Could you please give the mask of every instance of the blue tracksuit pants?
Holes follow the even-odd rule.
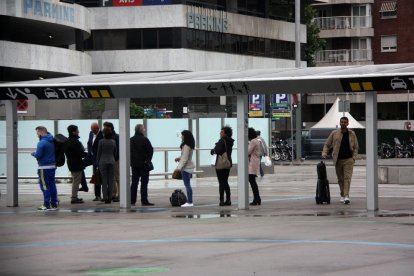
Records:
[[[55,173],[56,169],[38,169],[39,183],[41,191],[42,190],[44,198],[44,206],[48,206],[51,204],[56,206],[57,204],[57,192],[55,178]]]

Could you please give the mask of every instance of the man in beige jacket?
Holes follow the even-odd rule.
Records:
[[[329,150],[333,148],[332,156],[335,167],[341,194],[340,202],[346,204],[350,204],[349,193],[351,180],[353,172],[353,168],[359,149],[357,138],[354,131],[348,129],[349,121],[347,117],[342,117],[340,120],[340,129],[332,131],[324,145],[321,158],[326,159]]]

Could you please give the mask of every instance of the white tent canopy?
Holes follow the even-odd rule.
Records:
[[[365,127],[352,117],[352,115],[348,112],[339,112],[339,102],[340,100],[341,99],[337,98],[334,103],[333,105],[324,117],[317,123],[313,126],[310,128],[338,128],[339,126],[340,118],[344,116],[348,118],[349,119],[349,123],[348,127],[351,128],[365,128]]]

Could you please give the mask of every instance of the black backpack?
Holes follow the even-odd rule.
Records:
[[[54,138],[54,143],[55,159],[55,163],[57,167],[60,167],[64,165],[65,163],[65,156],[64,152],[65,150],[65,146],[68,140],[68,138],[61,134],[57,134]]]
[[[170,198],[171,205],[175,207],[179,207],[187,202],[187,200],[186,196],[182,190],[178,189],[175,189]]]

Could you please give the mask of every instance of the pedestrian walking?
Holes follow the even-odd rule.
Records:
[[[195,140],[192,133],[188,130],[181,131],[181,136],[182,142],[180,146],[181,150],[181,156],[174,159],[177,162],[179,162],[176,169],[177,170],[181,171],[183,182],[186,189],[187,195],[187,202],[180,207],[190,207],[194,206],[193,201],[193,193],[190,181],[193,172],[195,167],[193,160],[192,162],[192,157],[195,146]]]
[[[149,139],[145,135],[145,127],[141,124],[137,124],[135,127],[135,135],[130,138],[130,153],[132,174],[131,193],[131,205],[135,206],[137,198],[137,191],[139,182],[141,179],[140,195],[141,193],[141,206],[150,206],[155,205],[148,200],[148,193],[149,173],[153,168],[152,166],[153,148]]]
[[[358,154],[359,147],[357,138],[354,131],[348,129],[349,121],[347,117],[342,117],[340,120],[340,129],[332,131],[324,145],[321,158],[326,159],[329,150],[332,148],[332,156],[340,189],[340,202],[346,204],[350,204],[349,194],[354,164]]]
[[[36,151],[30,154],[37,159],[38,165],[38,170],[39,182],[40,188],[43,194],[43,205],[38,208],[38,210],[46,211],[47,210],[57,210],[58,206],[57,205],[58,202],[56,185],[55,178],[55,170],[56,172],[54,146],[53,137],[47,130],[44,126],[37,126],[36,129],[36,133],[40,141],[37,144]]]
[[[227,152],[227,156],[232,165],[232,160],[231,156],[234,143],[234,139],[232,139],[232,127],[226,126],[221,129],[220,134],[220,138],[215,145],[214,149],[211,150],[211,154],[221,155]],[[216,173],[219,184],[219,206],[231,206],[231,196],[230,187],[228,181],[229,176],[230,172],[230,168],[218,169],[216,167]],[[226,195],[226,199],[224,202],[224,192]]]
[[[97,162],[101,180],[102,186],[102,193],[104,202],[107,204],[111,203],[112,195],[113,184],[114,174],[115,158],[117,154],[117,149],[115,140],[113,138],[112,131],[108,128],[104,128],[103,133],[104,138],[99,141],[98,147],[97,158]]]
[[[71,204],[75,204],[84,203],[83,199],[78,197],[78,193],[79,185],[81,182],[83,170],[84,169],[83,160],[82,160],[87,154],[82,144],[79,140],[79,128],[75,125],[69,125],[67,129],[69,137],[65,149],[65,153],[67,160],[67,166],[71,173],[72,177],[72,183]]]
[[[256,178],[260,173],[260,156],[262,151],[260,141],[257,137],[256,132],[254,128],[248,128],[248,137],[249,143],[248,148],[249,166],[248,171],[249,169],[249,181],[253,194],[254,198],[250,205],[261,205],[261,199],[257,183]]]

